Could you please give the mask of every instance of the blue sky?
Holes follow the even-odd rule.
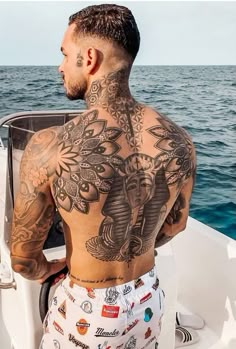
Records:
[[[0,65],[59,65],[62,57],[60,51],[61,40],[68,21],[68,16],[88,5],[109,2],[125,5],[131,9],[137,21],[141,35],[141,44],[140,51],[136,60],[136,64],[171,65],[199,64],[212,65],[222,65],[236,64],[236,2],[212,1],[131,1],[68,1],[0,1],[0,45],[1,49],[0,60]]]

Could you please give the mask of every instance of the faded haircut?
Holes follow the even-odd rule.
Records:
[[[95,5],[89,6],[74,14],[69,17],[69,25],[75,22],[76,26],[74,33],[76,37],[82,35],[96,37],[116,43],[126,51],[132,58],[134,60],[138,52],[140,44],[140,34],[134,17],[131,11],[126,7],[113,4],[103,4],[99,5]]]

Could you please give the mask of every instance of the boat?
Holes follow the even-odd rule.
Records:
[[[197,314],[205,323],[204,328],[197,330],[199,341],[190,345],[190,349],[236,349],[236,241],[189,216],[186,229],[165,245],[157,249],[156,263],[160,279],[160,285],[165,291],[165,313],[162,320],[162,329],[158,349],[171,349],[176,347],[176,311],[186,314]],[[0,136],[5,131],[6,139],[0,142],[0,259],[0,349],[38,349],[42,333],[42,302],[47,303],[50,299],[56,286],[49,285],[48,293],[42,292],[42,287],[38,282],[25,279],[11,269],[9,250],[9,235],[12,217],[14,197],[19,185],[19,166],[22,154],[27,143],[32,135],[38,130],[56,125],[62,125],[77,116],[81,111],[62,110],[57,111],[22,112],[9,115],[0,119]],[[65,247],[61,238],[51,238],[45,246],[44,253],[48,260],[63,257],[65,253]],[[60,235],[55,224],[52,228],[52,234]],[[49,299],[44,299],[45,293]]]

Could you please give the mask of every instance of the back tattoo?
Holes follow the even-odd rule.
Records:
[[[157,140],[154,146],[158,149],[156,157],[152,157],[147,154],[136,151],[137,145],[132,134],[133,153],[125,158],[118,155],[121,148],[117,141],[124,131],[127,140],[126,130],[116,127],[107,127],[107,121],[98,117],[98,110],[92,110],[65,125],[59,137],[58,165],[56,172],[56,178],[53,184],[53,194],[57,206],[69,212],[74,209],[88,215],[90,205],[100,199],[100,194],[107,194],[102,211],[104,218],[99,228],[98,235],[91,238],[86,242],[86,249],[94,257],[103,261],[112,261],[129,262],[134,258],[145,253],[153,246],[156,234],[159,230],[167,214],[167,203],[170,197],[169,187],[173,185],[177,186],[177,195],[185,180],[193,174],[192,144],[187,134],[165,117],[158,117],[156,125],[146,130],[150,134]]]

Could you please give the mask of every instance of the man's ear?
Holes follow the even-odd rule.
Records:
[[[96,71],[98,64],[98,52],[94,47],[90,47],[88,48],[87,48],[85,56],[85,69],[86,69],[88,74],[92,74]]]

